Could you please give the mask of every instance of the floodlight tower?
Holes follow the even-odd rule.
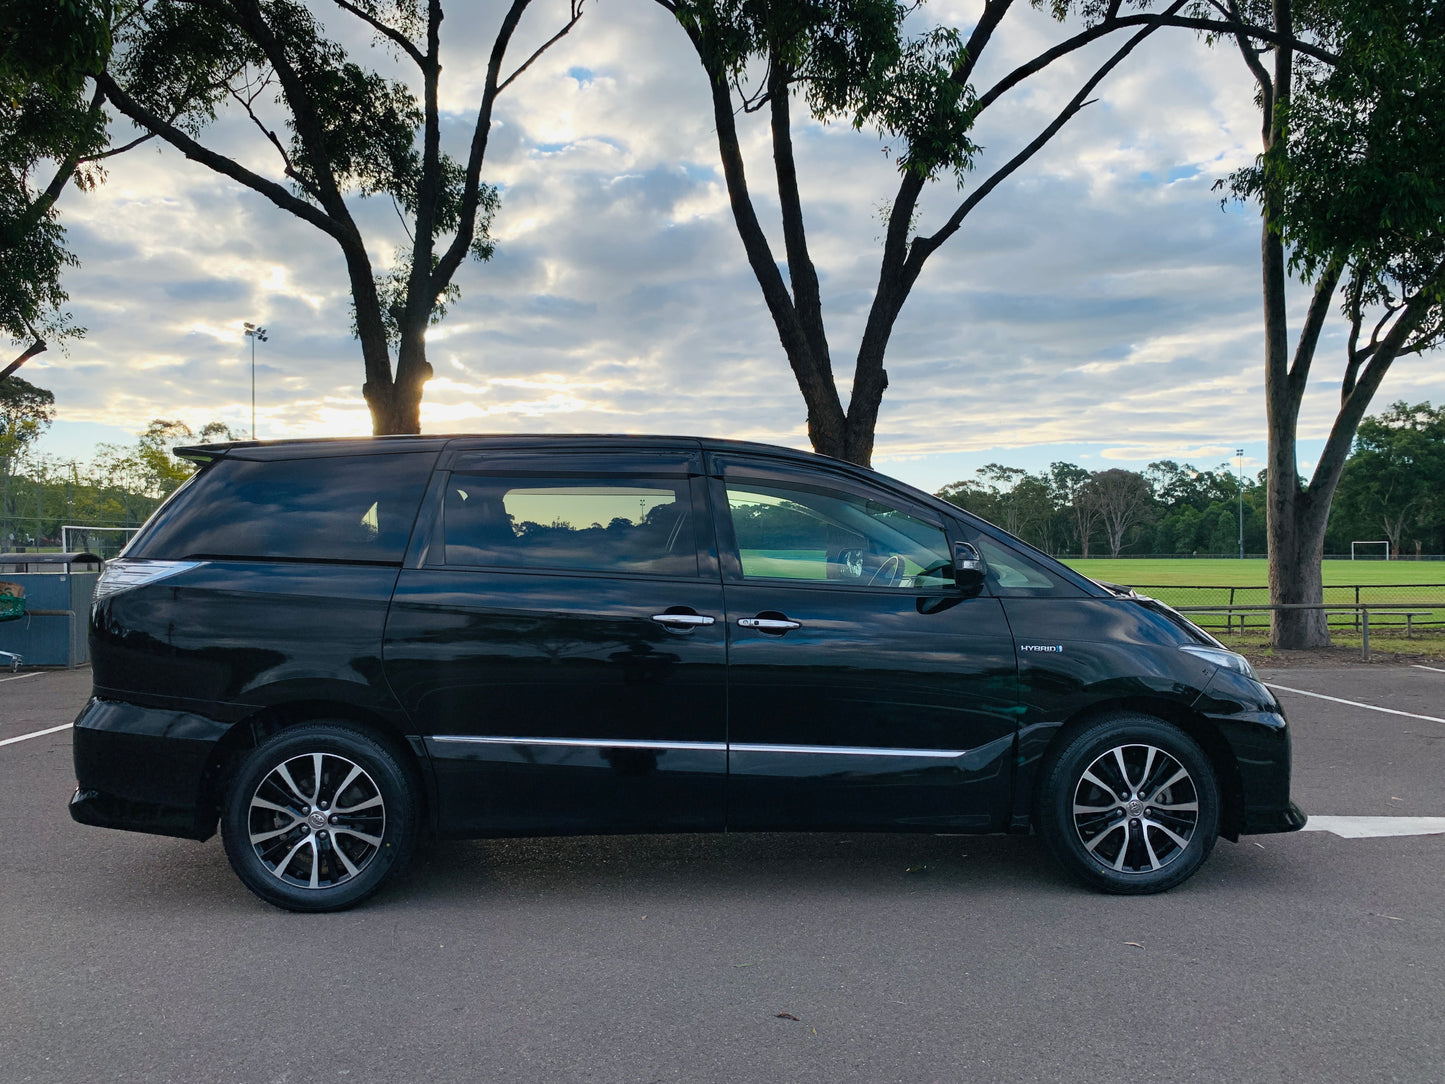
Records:
[[[1235,453],[1239,460],[1238,475],[1238,534],[1239,557],[1242,561],[1244,557],[1243,522],[1243,495],[1242,472],[1244,448],[1237,448]]]
[[[244,333],[251,341],[251,413],[252,417],[251,440],[257,439],[256,428],[255,382],[255,344],[258,339],[263,342],[267,341],[267,329],[256,325],[250,322],[244,322]]]

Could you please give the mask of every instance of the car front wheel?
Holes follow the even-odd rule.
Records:
[[[1113,894],[1147,894],[1166,890],[1189,878],[1206,860],[1217,836],[1220,816],[1218,787],[1210,761],[1197,744],[1177,727],[1150,716],[1131,714],[1102,719],[1067,740],[1047,762],[1041,783],[1037,825],[1055,856],[1064,866],[1087,883]]]
[[[223,843],[231,865],[244,884],[265,901],[293,911],[320,912],[347,909],[371,895],[401,871],[414,848],[417,832],[417,800],[407,771],[387,747],[361,731],[340,724],[316,723],[291,727],[271,736],[243,759],[227,791],[221,817]]]

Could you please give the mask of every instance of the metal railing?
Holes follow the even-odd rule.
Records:
[[[1323,590],[1322,608],[1347,619],[1346,627],[1362,632],[1361,608],[1382,611],[1401,611],[1402,622],[1412,634],[1415,626],[1445,626],[1445,584],[1418,584],[1374,584],[1328,585]],[[1225,629],[1232,632],[1237,613],[1242,631],[1250,613],[1270,609],[1269,587],[1262,585],[1230,585],[1130,584],[1139,592],[1156,598],[1177,609],[1188,609],[1205,614],[1223,614]]]
[[[1227,623],[1226,628],[1232,630],[1233,614],[1240,613],[1240,632],[1244,631],[1244,615],[1253,612],[1270,613],[1281,610],[1321,610],[1326,612],[1326,618],[1333,613],[1346,613],[1355,615],[1355,626],[1362,631],[1362,659],[1368,661],[1370,657],[1370,616],[1372,611],[1378,616],[1403,616],[1408,637],[1413,635],[1414,617],[1432,616],[1436,611],[1430,609],[1406,608],[1396,604],[1368,604],[1344,605],[1333,603],[1299,603],[1292,604],[1221,606],[1178,606],[1173,608],[1184,614],[1225,613]]]

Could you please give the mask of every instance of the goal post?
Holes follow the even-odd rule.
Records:
[[[1388,561],[1390,557],[1390,540],[1361,540],[1351,542],[1351,559],[1382,559]],[[1366,552],[1363,556],[1356,551],[1361,547],[1383,547],[1383,554]]]
[[[140,527],[123,527],[80,525],[62,525],[61,530],[62,551],[67,553],[90,552],[104,559],[116,557]]]

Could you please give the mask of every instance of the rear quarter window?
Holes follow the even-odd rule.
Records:
[[[400,564],[437,453],[424,452],[269,460],[222,459],[207,468],[160,510],[126,552],[129,557],[160,559],[196,557],[272,558]]]

